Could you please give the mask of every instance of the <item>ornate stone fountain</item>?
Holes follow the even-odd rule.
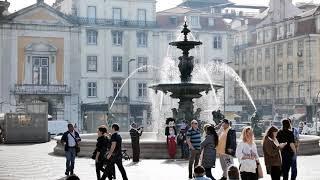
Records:
[[[192,74],[194,66],[194,57],[189,55],[189,51],[197,46],[201,45],[203,43],[199,41],[189,41],[187,36],[191,32],[188,27],[185,21],[183,30],[180,32],[184,34],[184,41],[177,41],[169,43],[169,45],[174,46],[182,50],[183,55],[179,57],[179,63],[178,67],[181,75],[180,74],[181,83],[163,83],[150,86],[150,88],[154,89],[156,92],[161,91],[166,94],[169,92],[171,93],[170,97],[180,100],[178,109],[174,108],[172,109],[173,113],[173,117],[179,120],[186,120],[190,122],[193,119],[197,119],[201,110],[199,107],[196,112],[194,112],[193,99],[203,97],[200,93],[204,92],[208,93],[213,87],[216,91],[224,86],[218,84],[214,84],[200,83],[192,82]]]

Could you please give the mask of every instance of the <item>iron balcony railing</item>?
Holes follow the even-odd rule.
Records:
[[[115,101],[117,103],[128,103],[128,97],[126,96],[118,96]],[[108,98],[110,105],[114,100],[115,97],[111,96],[109,97]]]
[[[72,19],[79,24],[84,25],[94,25],[109,26],[128,27],[137,27],[152,28],[157,27],[157,25],[156,21],[144,21],[126,20],[122,19],[122,20],[109,19],[97,18],[77,17],[73,16]]]
[[[71,91],[70,88],[67,87],[67,85],[45,85],[27,84],[16,84],[14,88],[13,93],[16,95],[38,95],[36,94],[43,95],[67,95],[67,96],[71,95]]]

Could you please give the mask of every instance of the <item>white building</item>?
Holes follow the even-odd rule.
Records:
[[[120,1],[116,0],[108,1],[93,0],[89,1],[83,0],[65,0],[55,2],[54,7],[67,14],[73,14],[76,21],[80,23],[81,31],[81,36],[80,40],[81,52],[79,52],[81,57],[81,109],[87,123],[84,123],[88,129],[93,129],[107,119],[106,113],[112,113],[123,127],[128,127],[128,112],[131,120],[142,124],[143,113],[150,108],[150,103],[147,96],[148,86],[153,79],[153,70],[149,65],[153,65],[157,57],[155,52],[157,49],[154,42],[158,42],[158,36],[154,29],[156,26],[155,19],[155,0]],[[138,68],[140,68],[128,81],[120,92],[113,106],[111,107],[114,98],[130,73]],[[103,121],[96,121],[99,119]]]

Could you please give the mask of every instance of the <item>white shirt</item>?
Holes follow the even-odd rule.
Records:
[[[70,131],[67,136],[68,138],[68,145],[69,147],[73,147],[76,146],[76,142],[75,139],[70,135],[72,134],[76,139],[75,134],[74,130],[71,134]]]
[[[240,142],[237,147],[236,152],[236,156],[239,160],[241,166],[240,167],[240,172],[249,172],[256,173],[256,169],[257,165],[256,164],[256,160],[259,158],[256,145],[255,143],[251,144],[246,143],[244,142]],[[243,159],[242,160],[243,156],[253,156],[256,158],[254,159]]]

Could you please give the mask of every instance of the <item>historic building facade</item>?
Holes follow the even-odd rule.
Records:
[[[79,48],[80,29],[75,25],[64,15],[60,12],[39,0],[36,4],[32,5],[14,13],[0,17],[0,30],[1,38],[0,43],[1,81],[0,94],[2,103],[1,112],[25,112],[26,104],[37,102],[48,102],[48,114],[55,120],[67,120],[71,122],[78,123],[78,117],[79,113],[78,109],[79,93],[78,88],[70,88],[79,86],[80,75],[77,69],[80,68],[79,57]]]
[[[271,7],[254,18],[249,19],[235,20],[232,26],[237,32],[235,33],[234,60],[233,66],[246,85],[259,111],[264,115],[275,115],[281,117],[289,116],[298,118],[306,114],[310,121],[313,114],[312,109],[318,103],[318,99],[320,87],[319,69],[320,65],[318,61],[319,55],[319,37],[320,23],[319,8],[317,7],[304,12],[300,9],[293,5],[291,1],[285,0],[271,0],[269,6]],[[234,89],[235,103],[240,105],[244,105],[249,114],[253,112],[252,106],[243,90],[239,86]]]

